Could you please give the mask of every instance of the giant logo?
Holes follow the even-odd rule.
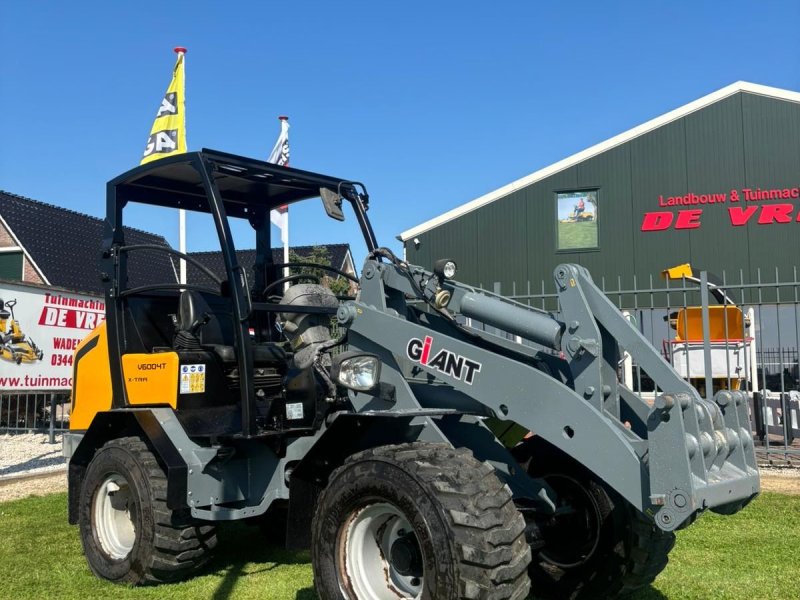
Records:
[[[472,385],[476,374],[480,372],[482,365],[478,362],[469,359],[446,349],[440,349],[431,358],[433,341],[432,336],[427,336],[422,340],[415,338],[410,339],[407,345],[407,355],[411,360],[429,368],[435,369],[444,374]]]
[[[152,154],[165,153],[170,153],[178,149],[178,129],[154,132],[150,135],[147,142],[145,151],[143,156],[146,157]]]

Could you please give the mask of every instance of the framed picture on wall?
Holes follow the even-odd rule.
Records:
[[[557,250],[588,249],[598,248],[598,189],[591,190],[567,191],[556,193],[557,243]]]

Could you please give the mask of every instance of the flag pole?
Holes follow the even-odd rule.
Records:
[[[283,263],[290,263],[289,254],[289,221],[288,208],[284,218],[285,219],[284,223],[285,231],[282,236],[283,238]],[[289,116],[281,115],[278,120],[282,122],[284,121],[288,122]],[[289,267],[284,267],[284,277],[288,277],[290,273]],[[288,166],[288,160],[287,163],[283,166]]]
[[[179,252],[186,254],[186,213],[184,209],[179,209]],[[184,259],[180,259],[180,284],[187,284],[186,262]],[[174,48],[174,52],[183,57],[184,79],[185,77],[185,55],[187,52],[187,48],[178,46]],[[188,142],[186,138],[187,134],[186,128],[184,126],[184,140],[188,150]],[[184,125],[185,123],[185,114],[184,116]]]

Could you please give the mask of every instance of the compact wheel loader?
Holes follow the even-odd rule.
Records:
[[[721,391],[709,400],[699,396],[600,292],[585,269],[566,263],[553,272],[560,310],[556,316],[455,281],[455,262],[442,258],[428,269],[408,264],[378,244],[367,216],[369,198],[362,184],[208,150],[163,159],[129,171],[108,183],[106,229],[100,267],[108,318],[76,348],[70,431],[63,442],[69,461],[69,522],[77,525],[90,569],[99,577],[126,584],[160,583],[192,575],[211,556],[222,522],[259,518],[293,548],[310,548],[316,589],[321,599],[519,599],[527,597],[609,598],[649,584],[664,567],[677,530],[707,511],[734,514],[759,493],[759,481],[744,391]],[[346,209],[361,229],[367,252],[355,299],[342,301],[306,274],[288,274],[272,259],[269,210],[315,198],[333,220],[343,221]],[[199,212],[212,220],[221,253],[223,278],[193,257],[163,246],[127,244],[123,228],[123,211],[135,203]],[[137,281],[129,264],[144,252],[175,264],[185,260],[194,276],[186,283]],[[619,382],[618,369],[622,348],[633,356],[660,389],[652,407]],[[233,243],[232,224],[255,234],[255,267],[243,268]],[[526,340],[522,343],[465,325],[475,321]]]

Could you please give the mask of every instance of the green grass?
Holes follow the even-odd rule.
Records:
[[[558,222],[558,249],[583,248],[592,248],[597,247],[598,243],[597,232],[597,224],[594,222],[580,222],[572,223]]]
[[[126,588],[102,582],[92,576],[82,555],[77,529],[66,524],[66,494],[54,495],[0,504],[0,593],[4,598],[159,599],[222,599],[315,600],[308,553],[284,551],[264,544],[258,528],[235,524],[222,528],[218,557],[199,576],[182,583],[149,588]],[[668,566],[652,587],[633,595],[634,600],[681,599],[728,599],[751,598],[784,600],[798,597],[798,575],[800,571],[800,497],[766,493],[737,515],[727,518],[708,513],[687,530],[680,532]]]

